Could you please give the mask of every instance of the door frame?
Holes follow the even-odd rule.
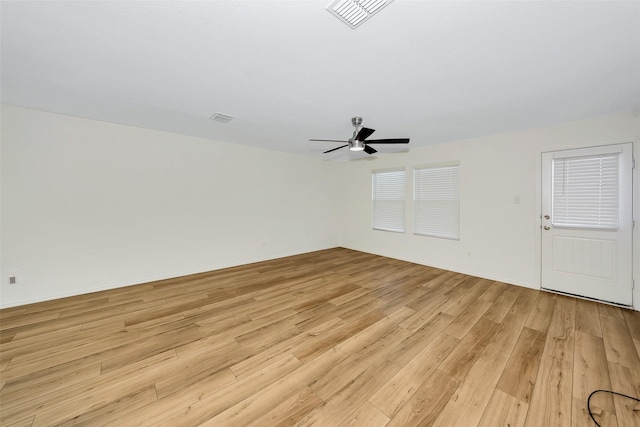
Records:
[[[542,290],[542,200],[542,154],[546,152],[570,150],[574,149],[602,147],[627,143],[632,143],[632,156],[635,160],[635,166],[632,172],[632,216],[635,222],[635,226],[632,230],[632,276],[634,283],[634,287],[632,291],[632,308],[640,312],[640,196],[640,159],[640,139],[636,138],[624,138],[626,139],[611,140],[599,143],[586,141],[580,145],[572,144],[563,145],[559,144],[541,145],[537,151],[536,166],[537,175],[536,180],[536,211],[535,215],[536,221],[536,247],[535,256],[537,280],[537,289]]]

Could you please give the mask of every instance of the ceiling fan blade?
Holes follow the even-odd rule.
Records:
[[[357,135],[355,139],[361,141],[363,141],[368,137],[375,132],[375,131],[376,130],[365,127],[361,128]]]
[[[366,141],[367,144],[404,144],[409,143],[410,139],[408,138],[397,138],[393,139],[381,139]]]
[[[336,150],[343,148],[348,146],[348,144],[346,145],[340,146],[327,151],[323,152],[323,154],[329,153]]]
[[[375,153],[378,151],[373,148],[366,145],[364,147],[364,151],[370,155]]]
[[[319,139],[309,139],[309,141],[313,141],[330,142],[342,142],[344,143],[349,141],[343,140],[337,140]]]

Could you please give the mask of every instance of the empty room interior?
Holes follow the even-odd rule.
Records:
[[[412,1],[406,0],[212,1],[0,1],[1,132],[0,137],[0,426],[237,426],[640,427],[640,168],[635,164],[640,152],[640,1]]]

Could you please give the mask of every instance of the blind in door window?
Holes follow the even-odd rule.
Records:
[[[552,222],[554,226],[608,229],[618,229],[618,212],[619,154],[608,154],[606,155],[557,159],[553,159],[553,191]]]
[[[372,229],[397,232],[405,232],[405,186],[406,174],[404,170],[396,170],[394,171],[372,172]]]
[[[454,239],[459,239],[460,218],[460,200],[459,165],[451,165],[453,166],[434,167],[414,170],[414,199],[415,219],[414,230],[415,234]]]

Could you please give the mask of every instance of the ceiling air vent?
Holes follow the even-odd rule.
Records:
[[[236,117],[230,115],[218,112],[215,112],[210,118],[211,120],[222,123],[227,123]]]
[[[327,7],[327,10],[353,29],[356,28],[393,1],[394,0],[336,0]]]

